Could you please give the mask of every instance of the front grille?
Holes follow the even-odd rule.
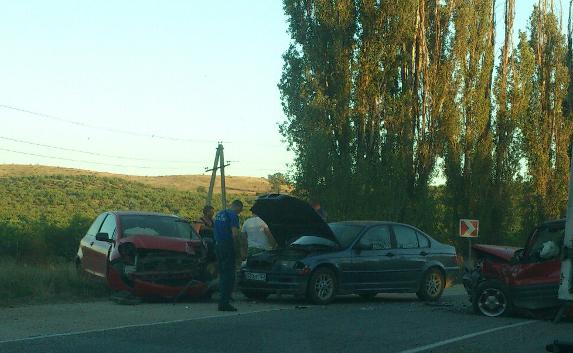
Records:
[[[170,271],[191,271],[199,268],[200,263],[200,259],[196,256],[178,252],[168,251],[161,251],[158,250],[154,251],[148,251],[144,252],[142,251],[138,254],[137,267],[137,272],[161,271],[159,272]]]

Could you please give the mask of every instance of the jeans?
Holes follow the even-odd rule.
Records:
[[[233,239],[226,239],[228,240],[217,241],[215,248],[218,262],[219,272],[219,284],[220,296],[219,305],[225,305],[229,304],[230,297],[235,285],[235,252]]]

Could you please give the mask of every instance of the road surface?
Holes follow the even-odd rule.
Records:
[[[108,302],[25,307],[0,310],[0,352],[125,352],[367,352],[502,352],[537,353],[545,351],[544,346],[556,339],[573,340],[573,321],[555,324],[522,316],[492,319],[473,314],[460,286],[447,290],[440,303],[428,304],[420,302],[412,295],[381,295],[368,302],[354,296],[342,297],[329,306],[314,306],[288,297],[272,298],[263,303],[250,302],[238,297],[236,304],[240,313],[218,313],[214,303],[183,303],[177,304],[161,303],[126,306]]]

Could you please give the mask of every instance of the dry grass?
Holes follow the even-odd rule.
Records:
[[[174,189],[184,191],[197,191],[201,189],[208,190],[210,179],[210,175],[182,175],[160,176],[137,176],[97,172],[86,170],[36,165],[26,165],[4,164],[0,166],[0,177],[16,176],[53,175],[93,175],[101,177],[114,177],[126,180],[138,182],[154,187]],[[256,195],[269,192],[271,187],[267,179],[260,177],[232,176],[227,176],[226,179],[227,192],[231,194]],[[217,178],[215,189],[215,193],[220,193],[220,179]]]
[[[35,304],[90,300],[107,296],[108,290],[103,281],[99,281],[79,274],[72,263],[34,264],[24,264],[4,259],[0,264],[0,307],[18,304]]]

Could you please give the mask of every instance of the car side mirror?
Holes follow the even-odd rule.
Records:
[[[97,241],[112,242],[112,239],[110,239],[109,234],[104,232],[99,232],[101,233],[97,233],[95,238]]]
[[[525,249],[520,249],[516,251],[510,261],[512,264],[516,264],[521,263],[524,259],[524,257]]]

